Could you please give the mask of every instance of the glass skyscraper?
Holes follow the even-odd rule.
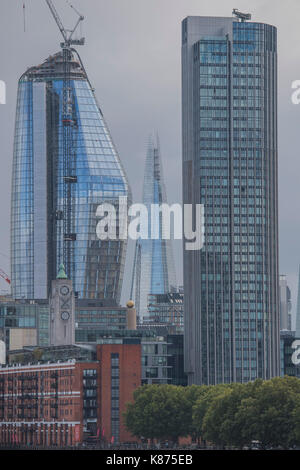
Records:
[[[150,136],[148,145],[144,177],[143,196],[143,203],[148,211],[148,239],[138,239],[136,243],[131,293],[131,297],[135,302],[137,312],[141,320],[146,319],[149,315],[148,308],[149,294],[163,294],[171,291],[171,286],[176,287],[176,278],[171,241],[164,238],[162,219],[162,214],[158,213],[151,218],[151,205],[156,204],[160,205],[167,202],[166,191],[164,182],[159,142],[158,138]],[[157,233],[156,238],[151,238],[151,228]]]
[[[297,297],[296,316],[296,338],[300,338],[300,266],[299,264],[298,279],[298,286]]]
[[[280,330],[292,330],[292,313],[291,311],[292,307],[291,296],[291,292],[289,287],[287,283],[287,275],[280,275],[279,282],[279,292],[280,314]]]
[[[131,196],[127,180],[109,131],[78,53],[73,48],[66,63],[62,52],[49,57],[43,64],[29,69],[19,79],[16,116],[12,184],[11,217],[11,256],[12,294],[17,299],[39,299],[48,298],[50,283],[56,277],[60,263],[65,263],[68,277],[72,280],[79,299],[104,299],[119,302],[121,291],[126,248],[126,241],[121,240],[101,241],[96,237],[96,211],[99,204],[106,202],[117,205],[119,196]],[[63,114],[63,102],[65,103],[68,115]],[[68,161],[68,172],[66,166],[66,157]],[[67,132],[68,140],[64,138]]]
[[[250,381],[259,377],[267,379],[280,374],[278,282],[277,137],[277,37],[276,27],[266,24],[241,21],[235,17],[187,17],[182,24],[182,101],[183,123],[183,202],[191,204],[202,203],[205,207],[205,243],[200,251],[184,251],[185,335],[185,369],[190,383],[209,384]]]

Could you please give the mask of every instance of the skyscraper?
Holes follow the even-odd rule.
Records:
[[[151,205],[156,204],[160,205],[167,202],[160,151],[159,139],[151,136],[148,145],[144,177],[143,196],[143,203],[146,207],[149,215],[148,222],[148,239],[138,239],[136,243],[131,292],[131,298],[135,301],[137,312],[141,319],[146,319],[148,315],[148,304],[149,294],[162,294],[170,292],[171,286],[176,286],[176,278],[171,241],[164,238],[161,213],[151,218]],[[151,227],[157,230],[157,238],[151,240]]]
[[[236,381],[245,382],[260,377],[267,379],[279,374],[278,240],[277,181],[277,32],[275,27],[267,24],[244,21],[248,16],[237,13],[237,17],[187,17],[182,24],[182,100],[183,134],[183,202],[191,204],[202,203],[205,209],[205,245],[200,251],[184,251],[185,333],[185,368],[190,383],[211,384]]]
[[[117,204],[119,196],[128,196],[130,192],[126,176],[102,113],[80,58],[75,50],[65,47],[62,51],[50,57],[41,65],[28,69],[19,79],[16,116],[12,180],[11,219],[11,267],[13,296],[18,299],[48,298],[51,280],[55,279],[60,263],[65,264],[67,275],[73,281],[74,290],[80,299],[106,299],[119,302],[121,290],[126,248],[126,241],[119,240],[101,241],[96,236],[96,210],[99,204],[106,202]]]
[[[289,287],[287,283],[287,275],[280,275],[279,282],[279,289],[280,311],[280,330],[292,330],[292,323],[291,306],[292,308],[291,299],[291,292]]]
[[[298,282],[298,286],[297,299],[296,318],[296,338],[300,338],[300,267],[299,265]]]

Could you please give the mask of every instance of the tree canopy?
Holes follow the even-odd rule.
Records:
[[[189,429],[189,403],[184,391],[183,387],[168,385],[145,385],[134,391],[134,403],[128,404],[127,409],[124,415],[126,425],[133,435],[150,439],[154,439],[165,440],[170,439],[175,441],[181,436],[187,436]]]
[[[258,441],[262,447],[285,448],[300,445],[300,379],[286,376],[266,381],[260,379],[243,384],[239,383],[223,384],[212,386],[195,386],[184,387],[169,385],[145,385],[136,390],[134,394],[134,401],[128,404],[124,416],[126,427],[131,433],[139,438],[176,441],[180,437],[190,436],[194,439],[201,437],[210,443],[223,446],[239,447],[248,446],[254,441]]]

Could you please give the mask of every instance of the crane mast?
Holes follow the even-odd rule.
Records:
[[[75,273],[74,244],[76,240],[75,225],[75,187],[77,182],[76,169],[76,159],[77,153],[76,148],[78,128],[77,123],[74,95],[71,77],[72,45],[84,45],[85,38],[73,39],[73,36],[79,24],[85,19],[71,4],[70,6],[78,16],[78,20],[72,30],[66,30],[54,5],[52,0],[46,0],[47,4],[64,40],[61,44],[63,63],[63,76],[62,99],[60,119],[61,138],[62,166],[62,173],[60,182],[62,189],[62,199],[55,211],[56,215],[55,219],[56,225],[56,236],[58,240],[58,247],[59,259],[56,260],[58,264],[63,263],[69,278],[73,278]]]

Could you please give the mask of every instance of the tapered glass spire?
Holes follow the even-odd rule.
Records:
[[[296,338],[300,338],[300,267],[299,265],[298,283],[298,291],[297,302],[296,319]]]
[[[141,320],[147,318],[148,314],[148,300],[149,294],[162,294],[170,291],[171,286],[176,286],[176,280],[171,241],[163,238],[163,230],[161,218],[161,213],[151,219],[151,205],[156,204],[160,205],[167,202],[166,191],[164,182],[161,158],[159,141],[158,137],[150,136],[148,144],[144,178],[143,195],[143,203],[146,207],[148,211],[148,239],[139,239],[136,243],[132,284],[131,293],[131,297],[135,302],[136,307]],[[157,233],[156,239],[151,238],[151,229]]]

